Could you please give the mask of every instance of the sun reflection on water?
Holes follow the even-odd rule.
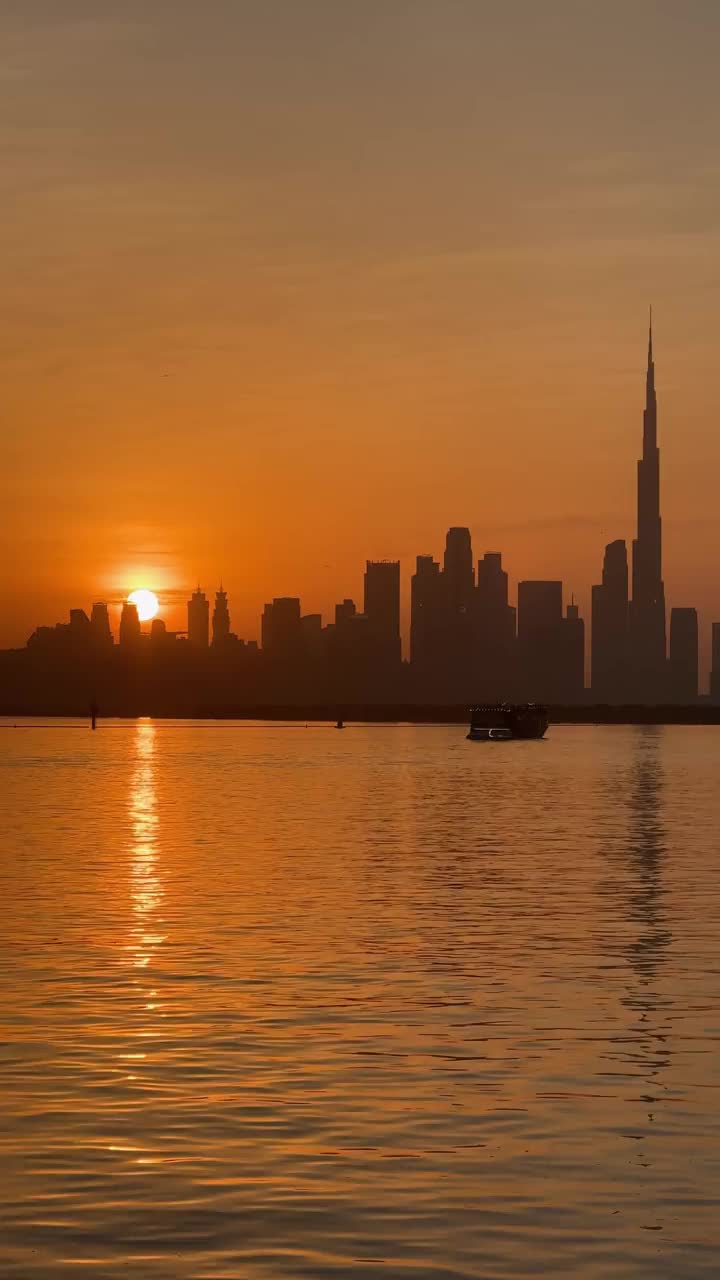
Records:
[[[132,775],[128,804],[130,824],[130,885],[134,922],[128,947],[134,968],[146,969],[151,966],[156,949],[166,939],[160,928],[162,922],[158,914],[161,909],[164,895],[158,860],[157,836],[158,826],[155,768],[155,725],[150,721],[140,720],[136,727],[135,750],[135,768]],[[158,1008],[156,1004],[145,1004],[148,1009]],[[150,998],[154,991],[148,990],[145,995]]]
[[[152,1042],[160,1034],[157,1020],[165,1017],[158,987],[156,970],[160,947],[165,940],[163,909],[165,894],[159,854],[159,824],[156,777],[156,727],[151,720],[139,720],[136,726],[133,747],[134,758],[127,801],[129,832],[128,860],[131,919],[129,938],[125,948],[132,976],[130,981],[137,1000],[135,1015],[130,1024],[130,1040],[124,1051],[116,1055],[122,1062],[125,1081],[135,1090],[145,1091],[149,1084],[147,1073],[157,1066],[156,1055],[152,1053]],[[162,1158],[147,1147],[126,1145],[107,1149],[124,1152],[134,1165],[162,1164]]]

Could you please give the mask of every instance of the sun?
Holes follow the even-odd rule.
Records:
[[[159,606],[158,600],[155,594],[147,589],[141,588],[133,591],[128,597],[128,601],[136,605],[139,619],[142,622],[150,620],[157,614]]]

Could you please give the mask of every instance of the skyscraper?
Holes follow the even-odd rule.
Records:
[[[188,640],[193,647],[206,649],[209,645],[209,602],[198,585],[192,595],[187,607],[188,619]]]
[[[465,527],[452,527],[447,531],[443,572],[445,647],[442,663],[446,695],[451,701],[464,700],[473,696],[473,616],[475,599],[473,556],[470,530]]]
[[[122,608],[119,630],[119,640],[120,646],[126,649],[131,648],[137,648],[141,639],[141,630],[137,607],[134,603],[124,601]]]
[[[444,559],[444,574],[446,589],[446,597],[451,610],[461,610],[469,614],[471,606],[474,584],[473,557],[470,530],[465,527],[452,527],[447,532]]]
[[[474,636],[473,650],[474,662],[473,696],[485,698],[508,698],[514,686],[515,678],[514,664],[516,632],[516,611],[508,602],[508,573],[503,569],[501,552],[487,552],[477,565],[477,586],[475,591]]]
[[[103,602],[95,602],[92,606],[90,622],[92,647],[98,652],[113,647],[113,638],[110,624],[107,604]]]
[[[534,701],[562,702],[565,637],[563,632],[562,595],[562,581],[523,581],[518,584],[518,680],[522,695]]]
[[[445,621],[444,600],[444,586],[439,563],[427,555],[418,555],[416,559],[416,570],[411,580],[411,617],[410,650],[411,661],[421,696],[432,696],[442,675],[444,625]]]
[[[666,675],[666,627],[664,585],[662,580],[660,496],[659,485],[659,451],[657,443],[657,405],[651,322],[649,332],[646,383],[646,400],[643,418],[643,454],[638,462],[637,481],[637,536],[633,542],[631,628],[633,672],[636,695],[645,700],[661,699]]]
[[[297,662],[302,654],[301,603],[299,598],[291,597],[282,597],[265,604],[261,625],[262,641],[262,649],[271,659],[291,663]]]
[[[600,702],[621,702],[629,696],[628,679],[628,658],[629,614],[627,549],[624,541],[619,539],[608,544],[605,549],[601,584],[592,586],[592,622],[591,682],[593,695]]]
[[[559,692],[563,701],[573,704],[583,700],[585,683],[585,629],[584,622],[579,613],[579,608],[573,601],[567,606],[566,615],[561,624],[562,650],[562,668],[560,672]]]
[[[400,563],[395,561],[367,561],[364,582],[364,612],[367,618],[368,637],[373,649],[376,661],[387,671],[399,665],[401,657],[400,622]]]
[[[222,647],[227,644],[230,634],[230,618],[227,598],[227,594],[222,587],[216,593],[215,603],[212,618],[212,643],[214,648]]]
[[[710,685],[710,696],[713,701],[720,702],[720,622],[713,622],[711,636],[711,662]]]
[[[527,580],[518,583],[518,637],[522,641],[540,634],[557,629],[562,619],[562,581]]]
[[[368,620],[364,613],[358,613],[354,601],[348,597],[335,605],[335,621],[325,631],[331,689],[335,698],[348,696],[362,700],[368,694],[371,669],[371,648],[368,631]]]
[[[670,627],[669,664],[669,690],[672,700],[684,704],[690,704],[698,698],[698,624],[697,611],[693,608],[675,608],[671,609]]]
[[[321,661],[325,656],[326,647],[322,624],[322,614],[316,613],[301,616],[301,634],[303,653],[304,657],[315,662]]]

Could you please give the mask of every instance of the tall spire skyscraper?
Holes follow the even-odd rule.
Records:
[[[659,481],[659,451],[657,443],[657,404],[653,350],[651,310],[648,343],[648,359],[646,379],[646,400],[643,418],[643,453],[638,465],[637,536],[633,542],[631,625],[634,673],[638,691],[644,698],[655,699],[663,697],[666,672],[666,623],[664,590],[661,561],[661,527]]]

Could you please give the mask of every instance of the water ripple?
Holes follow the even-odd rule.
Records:
[[[278,1280],[282,1277],[410,1277],[414,1280],[514,1280],[543,1274],[592,1280],[700,1280],[717,1274],[720,1162],[717,836],[720,819],[714,728],[555,728],[545,744],[472,745],[456,727],[351,727],[342,735],[318,728],[139,722],[84,732],[38,727],[0,730],[0,768],[5,776],[1,997],[0,1272],[4,1280],[51,1280],[78,1272],[97,1280]]]

